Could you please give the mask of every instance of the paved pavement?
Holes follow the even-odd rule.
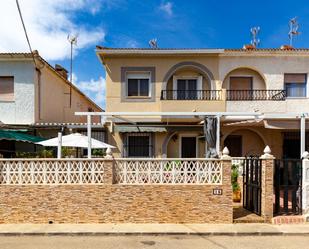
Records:
[[[130,248],[139,249],[166,249],[206,249],[269,249],[308,249],[309,241],[309,236],[241,236],[237,237],[233,236],[210,236],[188,235],[167,235],[165,236],[72,236],[22,236],[16,237],[8,236],[0,237],[0,249],[79,249],[94,248],[98,249],[102,248],[107,249],[132,249]]]
[[[29,235],[85,235],[155,235],[233,235],[269,235],[309,235],[309,224],[277,225],[254,223],[256,224],[0,224],[0,236]]]

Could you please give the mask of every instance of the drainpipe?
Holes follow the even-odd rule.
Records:
[[[88,144],[88,158],[90,159],[92,155],[91,154],[91,146],[92,148],[91,141],[91,115],[88,114],[87,117],[87,128]]]
[[[306,131],[305,133],[306,129],[306,123],[305,123],[306,121],[305,114],[302,114],[300,118],[300,157],[302,157],[302,156],[305,151],[306,144],[305,143]]]
[[[220,120],[221,116],[219,115],[217,115],[217,122],[216,137],[216,148],[218,156],[220,155]]]
[[[37,75],[38,79],[38,117],[40,121],[41,118],[41,74],[42,74],[40,69],[36,68]]]

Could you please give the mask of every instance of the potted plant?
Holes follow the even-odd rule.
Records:
[[[239,172],[238,169],[238,165],[234,165],[233,163],[232,168],[232,173],[231,178],[233,194],[233,202],[240,202],[241,198],[241,190],[238,181]]]

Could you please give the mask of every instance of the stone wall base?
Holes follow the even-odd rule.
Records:
[[[146,185],[141,186],[137,185],[82,185],[50,186],[18,186],[0,186],[0,223],[46,223],[50,222],[57,223],[232,223],[232,191],[230,186],[221,185],[219,186],[223,191],[223,195],[213,195],[213,190],[216,186],[200,185]]]

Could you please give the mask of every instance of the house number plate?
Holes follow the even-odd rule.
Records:
[[[222,195],[223,191],[222,189],[213,189],[213,195]]]

